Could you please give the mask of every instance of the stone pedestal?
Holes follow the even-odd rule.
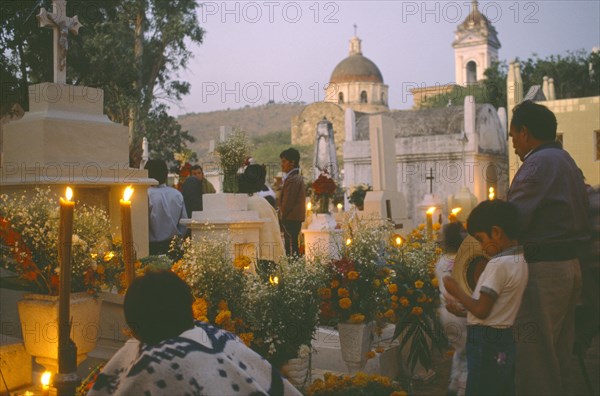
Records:
[[[232,258],[242,255],[255,259],[258,254],[260,228],[265,222],[257,212],[248,209],[248,194],[230,194],[218,193],[203,195],[203,211],[192,212],[192,219],[181,221],[191,229],[193,240],[200,240],[203,236],[220,237],[224,234],[231,240],[230,253]]]
[[[301,231],[304,235],[305,245],[305,255],[308,260],[312,260],[317,255],[322,254],[334,260],[340,258],[340,252],[342,244],[342,231],[336,228],[337,224],[334,218],[331,214],[313,214],[310,222],[308,228]]]

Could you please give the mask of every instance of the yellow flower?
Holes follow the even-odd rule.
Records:
[[[347,278],[350,280],[357,280],[359,277],[359,273],[356,271],[349,271],[347,275]]]
[[[254,336],[252,332],[247,332],[249,333],[241,333],[239,334],[239,338],[243,341],[246,346],[250,346],[250,345],[254,338]]]
[[[240,255],[234,259],[234,266],[239,269],[245,269],[249,267],[251,263],[251,259],[247,256],[243,255]]]
[[[423,294],[423,295],[418,298],[417,301],[417,302],[422,303],[427,301],[427,296]]]
[[[338,280],[332,280],[330,284],[331,288],[335,288],[339,287],[340,284]]]
[[[396,294],[398,291],[398,286],[395,284],[389,284],[388,287],[388,291],[392,294]]]
[[[384,314],[384,317],[388,318],[388,319],[393,317],[394,315],[394,311],[392,309],[388,309]]]
[[[380,346],[378,347],[374,350],[378,353],[383,353],[385,350],[385,348]]]
[[[104,274],[105,270],[105,268],[102,264],[98,264],[97,269],[96,268],[97,273],[101,275]]]
[[[366,356],[367,360],[370,359],[374,358],[376,356],[376,352],[374,351],[370,351],[368,352],[367,352]]]
[[[223,311],[220,311],[217,315],[215,319],[215,323],[220,326],[227,322],[231,319],[231,311],[227,310]]]
[[[408,393],[404,391],[395,391],[391,393],[390,396],[408,396]]]
[[[349,309],[352,305],[352,301],[349,299],[351,298],[343,298],[339,300],[339,306],[343,309]]]
[[[365,319],[365,315],[363,315],[358,313],[356,314],[352,314],[349,319],[350,323],[356,323],[354,324],[363,323]]]
[[[381,283],[382,282],[378,279],[374,280],[374,283],[375,287],[380,287]]]
[[[218,304],[218,309],[222,311],[224,311],[228,310],[228,305],[226,301],[224,300],[220,300]]]
[[[115,253],[111,251],[110,251],[106,253],[105,254],[103,258],[105,262],[107,262],[111,260],[115,255]]]
[[[192,306],[193,314],[194,318],[198,320],[203,320],[199,318],[205,317],[204,318],[207,316],[208,305],[205,299],[201,298],[196,298]]]
[[[397,295],[393,295],[392,297],[391,295],[391,300],[394,301],[398,301],[399,297]]]
[[[319,288],[318,291],[320,298],[325,300],[327,299],[331,299],[332,295],[331,289],[327,288]]]
[[[411,314],[418,316],[419,316],[423,313],[423,309],[422,308],[417,306],[412,308]]]
[[[400,299],[400,303],[403,307],[407,307],[410,303],[408,299],[405,297],[401,297]]]
[[[425,225],[426,224],[422,223],[418,225],[418,230],[421,230],[425,229]]]
[[[348,297],[349,297],[349,291],[347,289],[343,288],[339,288],[337,292],[338,296],[343,298]]]
[[[415,281],[414,286],[415,284],[415,288],[420,289],[422,288],[424,284],[425,283],[420,280],[416,280],[418,281]]]
[[[439,223],[434,223],[432,226],[433,230],[435,231],[439,231],[441,227],[441,224]]]
[[[436,287],[437,288],[439,284],[439,282],[437,278],[435,276],[431,281],[432,286]]]
[[[398,303],[394,302],[392,302],[390,306],[391,306],[392,309],[397,309],[398,307]]]

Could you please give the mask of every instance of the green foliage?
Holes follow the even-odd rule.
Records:
[[[589,53],[583,50],[568,52],[566,56],[552,55],[542,60],[536,54],[526,60],[519,60],[520,64],[525,95],[532,86],[542,84],[544,75],[554,79],[556,99],[562,99],[595,96],[600,95],[600,53]],[[508,64],[504,62],[495,62],[484,72],[486,79],[467,87],[453,86],[449,91],[429,98],[423,102],[423,107],[430,108],[439,108],[447,106],[448,104],[459,105],[463,103],[466,96],[472,95],[477,103],[489,103],[497,108],[506,106],[507,100],[506,87]]]

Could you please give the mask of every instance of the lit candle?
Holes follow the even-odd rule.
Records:
[[[48,391],[49,389],[51,378],[51,372],[49,371],[45,371],[41,376],[41,380],[42,388],[44,391]]]
[[[457,216],[457,214],[463,209],[459,207],[452,209],[450,214],[449,216],[449,220],[451,223],[456,222],[458,221]]]
[[[494,187],[489,187],[489,192],[488,196],[489,200],[494,200],[495,196],[495,192]]]
[[[132,234],[131,213],[131,203],[130,199],[134,189],[129,185],[125,190],[123,195],[123,199],[120,200],[121,226],[121,230],[123,247],[123,254],[125,266],[126,277],[129,286],[135,277],[133,240]]]
[[[347,238],[345,244],[347,245],[345,246],[350,246],[352,244],[352,240],[351,238]]]
[[[343,207],[342,203],[338,203],[337,206],[338,213],[339,212],[341,212],[343,208]]]
[[[432,216],[436,209],[436,207],[430,207],[426,212],[426,228],[428,240],[432,238],[433,226]]]
[[[277,285],[279,282],[279,280],[277,276],[271,276],[270,274],[269,278],[269,282],[273,285]]]
[[[73,228],[73,219],[75,202],[71,200],[73,196],[73,190],[67,186],[65,195],[66,199],[60,198],[59,252],[59,261],[60,265],[59,282],[59,307],[58,324],[59,328],[58,347],[58,365],[59,373],[69,373],[74,370],[72,366],[74,363],[76,369],[76,362],[73,362],[73,358],[76,358],[76,349],[75,345],[70,343],[70,300],[71,278],[71,255]]]

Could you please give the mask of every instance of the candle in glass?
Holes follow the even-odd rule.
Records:
[[[121,229],[123,248],[123,254],[125,266],[126,277],[129,286],[135,277],[133,240],[132,234],[131,213],[131,203],[130,199],[134,190],[130,185],[124,191],[123,199],[120,200],[121,225]]]
[[[427,238],[430,239],[432,238],[433,229],[433,225],[432,216],[436,209],[436,207],[430,207],[426,212],[426,224]]]

